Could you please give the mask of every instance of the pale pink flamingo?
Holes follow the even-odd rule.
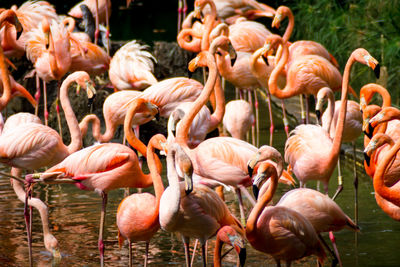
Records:
[[[39,27],[29,32],[26,47],[27,58],[34,64],[36,75],[43,80],[44,100],[44,111],[45,125],[48,124],[47,99],[46,87],[46,83],[52,80],[60,81],[65,74],[69,71],[72,60],[70,52],[70,39],[68,30],[53,20],[49,25],[48,19],[43,19]]]
[[[353,149],[353,169],[354,181],[353,181],[355,192],[355,221],[358,222],[358,179],[356,165],[356,149],[355,142],[362,132],[362,121],[363,123],[362,115],[359,104],[354,101],[350,100],[347,103],[344,129],[342,135],[342,142],[351,142]],[[333,91],[327,87],[319,89],[317,96],[316,112],[318,120],[322,122],[322,127],[328,132],[330,137],[333,139],[335,135],[338,119],[341,101],[335,101]],[[338,159],[338,184],[339,190],[343,190],[343,179],[341,170],[340,157]],[[321,117],[321,110],[325,101],[329,102],[327,108]],[[333,199],[335,199],[334,195]]]
[[[298,189],[291,190],[282,196],[280,200],[275,206],[283,206],[294,210],[300,213],[310,221],[317,233],[323,244],[325,244],[328,249],[337,261],[338,260],[340,265],[342,265],[337,247],[336,246],[335,239],[332,232],[341,230],[345,228],[355,231],[359,231],[359,227],[355,224],[331,198],[315,190],[306,188],[296,188]],[[330,232],[330,236],[334,249],[334,254],[323,240],[320,234],[322,232]]]
[[[276,168],[270,162],[263,162],[258,169],[257,175],[253,183],[253,188],[257,189],[261,181],[269,177],[273,181],[267,190],[258,200],[248,218],[246,226],[246,237],[250,244],[257,250],[270,255],[274,258],[278,266],[280,266],[280,261],[284,259],[289,267],[292,261],[311,255],[316,255],[321,265],[326,257],[325,252],[319,240],[316,232],[313,226],[307,218],[300,213],[292,209],[282,206],[266,206],[271,200],[277,188],[278,180],[278,176]]]
[[[150,174],[144,174],[141,169],[139,164],[138,157],[133,150],[124,145],[116,143],[106,143],[88,147],[71,154],[61,162],[49,169],[45,173],[35,174],[34,178],[39,176],[42,180],[49,181],[53,181],[59,179],[67,179],[81,189],[94,191],[99,193],[102,197],[102,206],[100,222],[99,245],[101,267],[104,263],[104,246],[103,239],[104,223],[108,192],[113,189],[130,187],[131,188],[143,188],[151,186],[152,179]],[[132,116],[138,111],[148,110],[157,111],[157,107],[144,99],[138,98],[130,104],[130,106],[126,117],[125,134],[130,145],[143,155],[147,156],[146,146],[134,135],[129,123],[132,119]],[[27,181],[31,180],[32,175],[26,177]],[[83,164],[76,164],[78,162]],[[161,162],[159,166],[161,169]]]
[[[176,77],[163,80],[148,88],[142,92],[128,90],[126,91],[116,92],[107,97],[103,107],[103,112],[106,125],[106,132],[101,135],[100,128],[100,121],[96,115],[91,114],[84,117],[80,123],[80,127],[83,136],[85,136],[90,122],[93,122],[92,128],[92,132],[95,139],[101,142],[107,142],[112,139],[113,136],[118,125],[123,124],[127,109],[130,103],[139,97],[147,100],[156,105],[159,109],[160,116],[168,118],[172,111],[182,102],[192,102],[199,96],[203,86],[202,84],[195,80],[183,77]],[[141,125],[151,120],[155,114],[148,113],[144,112],[143,114],[137,114],[133,125]]]
[[[254,117],[253,113],[252,108],[248,102],[244,100],[232,100],[226,104],[225,110],[225,114],[223,118],[223,125],[226,130],[230,133],[232,137],[244,140],[246,139],[246,134],[250,129],[254,122]]]
[[[43,18],[45,17],[49,20],[57,20],[57,15],[54,7],[45,1],[25,1],[18,9],[14,4],[9,11],[14,11],[18,19],[22,26],[23,30],[19,37],[19,26],[14,26],[11,24],[7,24],[0,32],[1,45],[3,48],[6,57],[10,58],[14,57],[19,58],[25,54],[25,46],[28,36],[28,32],[38,27]]]
[[[190,238],[198,238],[202,246],[203,266],[206,266],[206,259],[205,242],[211,237],[215,235],[220,228],[226,225],[231,225],[235,226],[243,232],[244,230],[240,223],[230,212],[223,200],[219,197],[217,193],[208,187],[200,184],[193,184],[192,178],[193,172],[193,166],[190,158],[178,143],[172,143],[168,146],[167,161],[167,168],[169,185],[165,190],[161,197],[159,218],[161,227],[165,230],[171,232],[177,232],[181,234],[185,246],[186,266],[190,266],[189,245]],[[185,182],[179,182],[176,166],[178,166]]]
[[[121,247],[123,239],[127,239],[129,244],[129,266],[132,266],[132,242],[142,241],[146,241],[146,249],[144,266],[147,266],[148,250],[150,240],[159,229],[160,228],[159,219],[159,209],[160,199],[164,189],[160,171],[155,160],[157,156],[154,151],[155,148],[163,151],[162,143],[166,143],[166,139],[162,134],[157,134],[151,138],[147,146],[147,161],[153,182],[155,196],[148,193],[141,193],[133,194],[123,199],[119,205],[116,217],[118,230],[118,240]]]
[[[115,89],[120,90],[134,89],[135,90],[142,90],[157,83],[157,80],[152,72],[154,71],[154,62],[157,62],[154,56],[146,50],[148,46],[139,44],[136,40],[134,40],[125,44],[125,45],[118,49],[111,60],[109,74],[109,78]]]
[[[343,76],[342,88],[341,107],[336,128],[335,136],[332,140],[328,133],[320,126],[316,125],[299,125],[293,130],[285,145],[285,161],[290,164],[296,177],[300,182],[300,187],[304,187],[305,183],[310,180],[320,180],[323,184],[325,193],[328,194],[328,186],[329,180],[336,166],[340,150],[341,145],[347,107],[347,96],[350,72],[351,67],[356,61],[366,65],[375,70],[379,69],[378,61],[371,56],[365,49],[360,48],[353,51],[346,64]]]

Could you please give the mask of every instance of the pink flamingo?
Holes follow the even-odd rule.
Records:
[[[226,130],[230,133],[232,137],[240,139],[245,141],[246,134],[254,123],[254,117],[253,113],[252,108],[248,102],[244,100],[234,100],[227,103],[225,109],[225,114],[223,118],[223,125]]]
[[[147,266],[148,252],[149,244],[150,240],[159,229],[160,228],[159,219],[159,211],[160,199],[164,189],[159,170],[160,170],[155,159],[157,156],[154,151],[155,148],[162,150],[162,143],[166,143],[165,136],[158,134],[152,137],[149,142],[147,148],[147,161],[152,178],[155,194],[155,196],[148,193],[143,193],[133,194],[123,199],[119,205],[116,217],[118,229],[118,239],[120,247],[124,239],[128,239],[129,247],[129,266],[132,266],[132,241],[146,241],[146,249],[144,266]]]
[[[358,222],[358,179],[356,165],[356,151],[355,142],[362,132],[362,115],[359,104],[354,101],[348,100],[347,104],[344,129],[342,135],[342,142],[352,142],[353,150],[353,167],[355,195],[355,221]],[[328,105],[327,109],[322,116],[322,126],[329,134],[332,139],[334,138],[340,109],[341,101],[335,101],[333,92],[329,87],[324,87],[318,91],[317,97],[316,112],[318,120],[321,121],[321,110],[325,101],[328,101]],[[341,171],[340,156],[338,162],[338,186],[342,191],[343,185],[343,179]],[[335,199],[334,195],[333,199]]]
[[[28,36],[28,32],[36,28],[38,28],[40,23],[45,16],[49,21],[57,19],[57,15],[54,7],[45,1],[27,1],[18,8],[14,5],[10,9],[3,12],[14,12],[18,19],[22,27],[22,33],[20,34],[19,26],[13,26],[13,23],[7,24],[5,26],[0,32],[1,45],[7,58],[19,58],[25,54],[25,46]]]
[[[316,255],[320,264],[322,264],[326,256],[323,248],[319,240],[316,232],[313,226],[307,218],[300,213],[292,209],[282,206],[266,206],[271,200],[277,188],[278,180],[278,176],[276,168],[270,162],[263,162],[258,169],[257,176],[254,181],[253,188],[257,189],[261,181],[270,176],[272,182],[268,189],[258,200],[248,218],[246,226],[246,237],[250,244],[257,250],[271,255],[275,260],[278,266],[280,266],[280,261],[284,259],[289,267],[292,261],[311,255]]]
[[[219,197],[217,193],[208,187],[200,184],[193,184],[192,178],[193,172],[193,166],[190,158],[178,143],[172,143],[168,146],[167,163],[168,177],[169,185],[165,190],[160,201],[160,224],[163,229],[170,232],[177,232],[181,234],[185,246],[186,266],[190,266],[189,245],[190,238],[198,238],[202,246],[203,266],[206,266],[206,259],[205,242],[211,237],[216,234],[219,229],[226,225],[233,225],[243,232],[244,230],[240,223],[230,212],[223,200]],[[185,182],[179,182],[176,166],[178,166],[184,176]]]
[[[142,188],[149,187],[152,183],[152,179],[150,174],[144,174],[139,165],[138,157],[133,150],[124,145],[115,143],[106,143],[88,147],[71,154],[61,162],[49,169],[44,173],[34,175],[39,177],[46,182],[53,181],[62,178],[74,183],[81,189],[95,191],[99,193],[102,197],[102,206],[100,222],[99,241],[99,246],[101,266],[104,264],[104,249],[103,236],[105,215],[108,192],[113,189],[129,187],[132,188]],[[147,110],[151,112],[157,111],[157,107],[144,99],[138,98],[131,103],[129,110],[125,119],[127,123],[124,128],[127,139],[131,146],[143,155],[147,156],[146,146],[135,136],[131,130],[129,122],[135,112]],[[31,181],[32,175],[25,177]],[[77,164],[77,162],[83,163],[85,164]]]
[[[227,225],[220,228],[217,233],[216,237],[213,262],[214,260],[214,267],[221,267],[221,254],[222,248],[224,244],[228,244],[232,246],[235,250],[239,257],[239,266],[243,267],[245,263],[246,258],[246,254],[245,241],[243,234],[238,234],[242,232],[241,230],[234,226]]]
[[[341,145],[347,107],[347,93],[351,66],[357,61],[370,67],[375,70],[378,70],[378,62],[364,49],[360,48],[353,51],[346,64],[343,76],[342,89],[341,107],[336,128],[335,135],[332,141],[329,135],[321,126],[315,125],[300,125],[295,128],[286,142],[285,147],[285,161],[290,164],[296,177],[300,182],[300,188],[309,180],[319,180],[323,182],[325,194],[328,194],[328,183],[337,162]]]
[[[119,49],[118,49],[111,60],[109,74],[110,81],[116,89],[121,90],[133,89],[136,90],[142,90],[157,83],[157,79],[153,76],[154,66],[153,61],[157,62],[154,56],[149,52],[145,50],[148,46],[139,44],[136,40],[134,40],[127,43]]]

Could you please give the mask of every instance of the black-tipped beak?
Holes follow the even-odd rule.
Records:
[[[193,191],[193,183],[192,176],[190,175],[185,174],[184,176],[185,186],[185,194],[188,195]]]
[[[236,56],[232,58],[231,59],[231,66],[233,67],[236,61],[237,57]]]
[[[268,57],[267,57],[263,55],[262,54],[262,58],[266,65],[269,66],[268,59]]]
[[[253,171],[253,168],[248,165],[247,168],[248,166],[248,173],[250,177],[252,177],[254,169]]]
[[[189,70],[187,71],[188,77],[188,78],[192,78],[193,73]]]
[[[21,30],[16,32],[17,40],[19,39],[23,31]]]
[[[321,119],[321,111],[320,110],[316,110],[315,112],[316,114],[317,120],[318,118],[318,123],[320,123]]]
[[[374,129],[370,123],[368,123],[368,132],[364,131],[365,135],[370,139],[373,137],[373,133]]]
[[[375,75],[378,80],[380,77],[380,64],[377,64],[374,70]]]
[[[367,153],[364,152],[364,158],[366,163],[369,168],[370,165],[370,158],[367,154]]]
[[[247,257],[246,248],[241,248],[239,254],[239,259],[240,267],[243,267],[245,265],[246,257]]]
[[[92,113],[94,101],[96,96],[96,94],[95,94],[90,98],[88,98],[88,108],[90,113]]]
[[[259,191],[259,189],[257,185],[253,185],[253,194],[256,200],[258,199]]]
[[[201,23],[202,23],[201,19],[197,17],[193,16],[191,22],[192,25],[197,21]]]
[[[157,110],[157,114],[156,112],[155,117],[156,121],[160,121],[160,113],[158,108]]]

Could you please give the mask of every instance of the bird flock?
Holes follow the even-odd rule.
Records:
[[[400,147],[398,139],[400,111],[392,106],[389,92],[379,84],[367,83],[359,91],[359,103],[347,99],[349,92],[358,98],[358,94],[350,85],[350,73],[354,62],[369,67],[379,76],[379,63],[365,48],[355,48],[349,56],[343,72],[335,58],[322,44],[309,40],[289,41],[294,26],[294,16],[289,7],[281,6],[275,9],[254,0],[196,0],[193,7],[188,7],[185,1],[179,1],[177,42],[181,48],[197,54],[188,64],[188,71],[203,70],[204,81],[183,77],[173,77],[158,81],[153,72],[157,59],[134,39],[121,47],[114,55],[110,55],[110,0],[86,0],[73,7],[67,15],[59,15],[50,3],[43,1],[27,1],[21,7],[0,8],[0,63],[2,95],[0,99],[0,110],[4,110],[12,97],[23,96],[35,107],[35,114],[20,112],[1,120],[0,162],[11,167],[11,173],[2,175],[8,177],[17,196],[25,205],[24,213],[29,247],[29,260],[32,267],[31,231],[32,207],[38,209],[43,225],[44,245],[54,258],[62,257],[63,246],[50,231],[47,204],[31,194],[35,184],[73,184],[80,189],[97,192],[102,198],[98,243],[101,267],[105,264],[104,226],[109,191],[121,188],[154,188],[154,193],[132,193],[121,200],[115,217],[120,247],[127,239],[129,246],[129,265],[132,266],[132,242],[146,242],[145,267],[148,260],[149,241],[160,229],[181,235],[186,266],[191,266],[190,239],[197,239],[201,247],[203,266],[207,266],[207,241],[215,237],[213,266],[221,266],[223,260],[222,249],[224,245],[232,247],[237,254],[239,267],[246,265],[246,245],[271,256],[279,267],[282,261],[288,265],[302,257],[317,256],[319,266],[332,256],[332,265],[342,264],[333,232],[346,228],[358,232],[357,172],[354,173],[355,196],[355,219],[348,217],[334,200],[343,189],[339,155],[342,142],[352,142],[355,156],[355,140],[364,132],[365,171],[372,179],[377,203],[393,220],[400,220],[400,194],[398,182],[400,161],[396,156]],[[96,114],[89,114],[78,122],[68,96],[70,89],[84,90],[90,103],[96,94],[94,77],[105,74],[114,90],[103,103],[104,127]],[[274,122],[271,95],[281,100],[284,129],[287,135],[284,156],[273,145]],[[9,70],[23,56],[32,63],[32,70],[26,77],[37,79],[35,96],[14,80]],[[258,90],[266,94],[269,113],[269,144],[259,144]],[[146,145],[139,138],[140,126],[161,116],[167,119],[167,135],[155,134]],[[284,99],[300,95],[302,123],[289,132]],[[57,130],[48,127],[47,82],[58,80],[56,107],[59,126]],[[267,26],[254,20],[261,17],[272,18],[272,27],[279,28],[287,17],[288,23],[283,36],[272,34]],[[235,192],[241,217],[236,217],[225,202],[226,188]],[[70,136],[69,145],[62,140],[59,102],[64,113]],[[295,187],[297,179],[300,187],[286,192],[274,206],[271,201],[279,185]],[[339,163],[338,187],[332,199],[328,195],[328,184]],[[225,103],[225,81],[236,87],[238,99]],[[124,137],[130,145],[110,142],[120,125],[124,125]],[[316,99],[315,113],[318,119],[317,124],[312,124],[309,118],[310,108],[308,98],[312,94]],[[305,186],[309,180],[317,180],[323,184],[323,193]],[[91,133],[98,143],[84,148],[82,138]],[[383,105],[379,106],[370,103],[374,94],[382,95]],[[329,232],[332,248],[323,239],[321,232]],[[149,174],[142,170],[142,156],[146,159]],[[162,168],[167,170],[168,184],[163,184]],[[217,129],[219,137],[206,138],[207,134]],[[38,108],[42,100],[44,106],[42,123]],[[161,164],[160,155],[166,155],[166,165]],[[244,200],[250,201],[251,209],[245,209]],[[340,100],[335,101],[335,91],[340,93]],[[187,9],[194,9],[186,16]],[[247,190],[252,186],[253,195]]]

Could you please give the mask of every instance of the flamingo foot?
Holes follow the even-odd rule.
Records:
[[[98,246],[100,254],[101,267],[102,266],[104,266],[104,244],[102,239],[99,239],[98,242]]]

